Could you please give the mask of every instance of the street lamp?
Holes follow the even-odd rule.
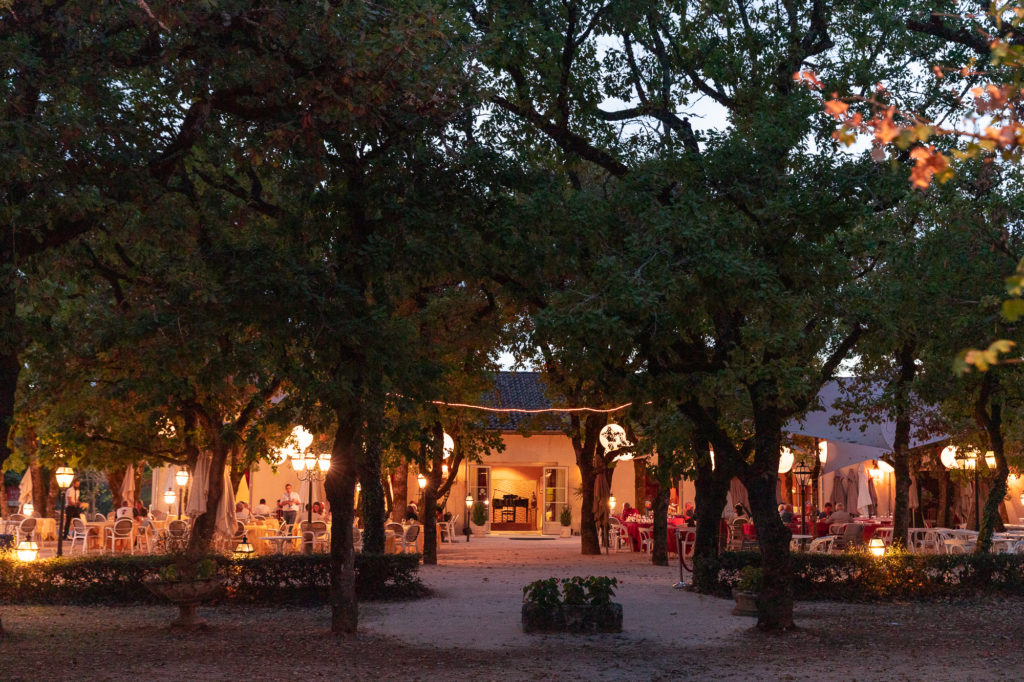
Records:
[[[32,502],[28,502],[23,505],[23,512],[26,517],[32,517],[34,513],[34,506]]]
[[[792,468],[792,474],[800,490],[800,507],[801,529],[801,534],[806,534],[806,519],[805,496],[805,489],[808,482],[813,474],[813,469],[810,468],[805,461],[801,460],[796,466]]]
[[[165,503],[170,510],[173,506],[177,498],[177,495],[173,488],[168,487],[164,492],[163,497]],[[179,521],[180,519],[180,513],[179,515]]]
[[[417,475],[417,481],[420,492],[420,506],[421,508],[419,513],[424,513],[423,507],[424,503],[425,489],[427,482],[425,475],[422,472]]]
[[[57,467],[55,474],[56,481],[60,492],[61,509],[59,525],[57,535],[58,540],[57,547],[57,557],[62,556],[62,544],[64,533],[64,520],[66,504],[65,492],[72,484],[74,480],[74,471],[71,467],[65,466]]]
[[[307,523],[312,524],[312,502],[314,481],[319,481],[324,479],[330,467],[331,459],[330,453],[323,453],[319,455],[308,451],[305,455],[298,453],[294,454],[291,460],[292,466],[300,481],[308,481],[307,512]],[[303,533],[303,545],[305,553],[311,554],[313,547],[312,536],[308,541]]]
[[[183,491],[189,480],[189,474],[187,469],[178,469],[175,475],[175,480],[179,488],[178,501],[178,520],[182,520],[182,502],[184,494]]]
[[[466,510],[464,529],[464,533],[466,537],[467,543],[469,542],[471,533],[470,526],[470,515],[473,502],[472,494],[467,493],[465,500]]]

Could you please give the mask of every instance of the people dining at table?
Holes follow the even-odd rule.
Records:
[[[415,503],[408,503],[405,514],[404,519],[406,523],[413,522],[418,522],[418,516],[417,509]]]
[[[835,511],[825,519],[829,524],[848,523],[852,522],[853,518],[852,514],[851,514],[844,509],[843,503],[837,503],[835,507]]]
[[[818,513],[818,517],[820,520],[824,520],[828,518],[832,515],[833,511],[833,504],[830,502],[826,502],[823,509]]]
[[[779,507],[780,517],[783,523],[787,524],[792,522],[795,516],[793,508],[791,504],[780,504]]]
[[[267,504],[265,498],[261,498],[258,504],[253,507],[252,512],[255,516],[261,516],[265,517],[270,516],[272,512],[271,508]]]
[[[695,508],[693,502],[685,502],[682,516],[685,523],[688,527],[694,527],[696,522],[695,515]]]
[[[252,514],[247,504],[243,501],[237,501],[235,508],[235,512],[237,521],[247,524],[251,522],[252,518]]]
[[[748,524],[752,522],[750,513],[742,503],[735,503],[734,508],[735,516],[734,523],[744,523]]]
[[[127,499],[123,499],[121,504],[118,508],[115,513],[115,519],[127,518],[131,518],[133,512],[132,508]]]
[[[639,511],[631,506],[629,502],[624,503],[621,515],[621,520],[625,521],[630,518],[639,516]]]
[[[136,500],[132,509],[132,516],[136,523],[141,523],[148,518],[148,510],[144,505],[141,500]]]

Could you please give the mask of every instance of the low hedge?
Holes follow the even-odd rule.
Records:
[[[1020,594],[1024,587],[1024,556],[1012,554],[911,555],[905,552],[889,553],[882,557],[875,557],[864,551],[839,554],[793,553],[794,596],[799,600],[876,601],[896,599],[914,600],[967,597],[981,595]],[[728,597],[744,566],[761,566],[761,554],[748,552],[725,552],[714,560],[703,560],[702,575],[717,576],[712,585],[700,585],[701,591]]]
[[[143,581],[171,562],[173,558],[165,556],[114,556],[68,557],[25,564],[8,558],[0,559],[0,603],[63,604],[102,604],[163,603],[145,588]],[[255,557],[241,560],[222,556],[215,557],[226,580],[226,591],[221,601],[267,605],[317,605],[329,603],[329,559],[326,554]],[[357,596],[361,601],[418,598],[428,591],[418,578],[419,554],[367,554],[359,553],[355,555]]]

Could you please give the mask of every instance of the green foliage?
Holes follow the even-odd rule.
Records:
[[[740,572],[739,579],[735,585],[735,589],[746,592],[758,592],[761,587],[763,579],[763,572],[761,568],[753,565],[747,565],[742,568]]]
[[[472,523],[478,526],[482,526],[486,524],[488,520],[487,507],[482,501],[478,501],[473,504],[471,512],[471,519]]]
[[[571,525],[572,521],[572,514],[571,509],[568,505],[564,505],[560,513],[559,519],[560,523],[563,527],[567,527]]]
[[[559,579],[553,578],[534,581],[523,588],[524,602],[544,607],[571,606],[604,606],[610,604],[615,593],[614,588],[618,585],[616,577],[592,576],[586,577],[576,576],[560,580],[561,594],[559,590]]]
[[[942,598],[966,598],[979,595],[1002,595],[1019,594],[1024,588],[1024,556],[1012,554],[913,555],[905,552],[889,550],[883,557],[875,557],[864,550],[836,555],[809,553],[796,553],[792,555],[795,594],[798,599],[861,602],[906,599],[922,600]],[[702,591],[725,597],[743,582],[744,571],[759,570],[761,561],[759,553],[725,552],[715,560],[703,559],[705,566],[716,578],[711,584],[699,586]]]
[[[159,599],[144,589],[144,579],[155,574],[165,579],[177,579],[181,574],[174,564],[174,558],[165,556],[99,556],[57,559],[24,564],[7,557],[0,558],[0,599],[7,603],[78,604],[101,604],[160,603]],[[295,604],[326,604],[329,591],[329,558],[324,555],[275,555],[241,560],[220,556],[207,558],[202,561],[199,577],[209,577],[218,572],[226,579],[225,601],[266,605]],[[418,577],[419,556],[412,554],[359,554],[355,558],[357,596],[362,600],[380,600],[417,598],[426,594],[426,589]]]
[[[537,580],[527,585],[523,588],[524,598],[524,602],[535,604],[542,607],[556,607],[561,604],[561,599],[559,591],[559,582],[557,578],[552,578]]]

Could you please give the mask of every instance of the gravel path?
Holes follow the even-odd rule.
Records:
[[[228,606],[199,610],[214,628],[206,634],[180,634],[166,629],[175,612],[171,607],[40,607],[4,606],[0,611],[8,636],[1,645],[0,680],[208,680],[289,679],[514,680],[559,679],[866,680],[1024,680],[1024,599],[918,604],[857,605],[801,602],[796,609],[800,631],[783,636],[764,636],[752,629],[753,619],[730,616],[731,602],[671,589],[679,569],[649,566],[644,556],[625,553],[599,557],[579,557],[577,540],[526,541],[489,537],[441,548],[441,565],[422,568],[423,578],[436,594],[416,602],[363,605],[360,634],[353,638],[334,638],[327,632],[328,609],[280,609]],[[590,575],[613,575],[621,581],[616,600],[624,604],[624,632],[615,636],[523,635],[518,628],[522,585],[540,577]]]

